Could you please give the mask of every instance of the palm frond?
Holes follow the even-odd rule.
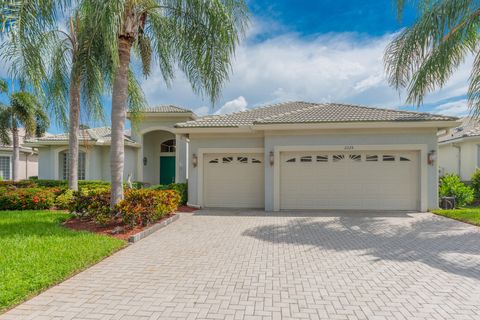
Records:
[[[425,95],[445,85],[447,81],[462,62],[468,54],[476,52],[478,44],[478,28],[480,9],[475,1],[469,0],[443,1],[429,1],[425,0],[417,2],[421,16],[414,25],[402,31],[388,46],[385,52],[384,61],[389,84],[399,90],[405,88],[407,89],[407,101],[418,105],[422,103]]]

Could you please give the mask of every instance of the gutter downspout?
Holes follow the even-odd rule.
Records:
[[[458,175],[462,180],[461,173],[461,146],[459,144],[453,143],[452,142],[452,147],[456,148],[458,151]]]

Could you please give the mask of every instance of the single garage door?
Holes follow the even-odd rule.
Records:
[[[204,155],[204,205],[207,207],[254,208],[264,208],[264,154],[238,154],[208,154]]]
[[[417,151],[406,152],[390,151],[374,151],[370,152],[281,152],[280,194],[280,209],[314,209],[377,210],[418,210],[420,205],[420,191],[419,156]]]

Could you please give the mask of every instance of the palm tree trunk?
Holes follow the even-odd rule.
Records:
[[[131,38],[119,37],[119,66],[116,72],[112,92],[112,99],[111,122],[112,127],[110,160],[111,162],[111,181],[112,185],[111,196],[111,206],[114,207],[117,203],[123,199],[123,182],[124,160],[124,133],[126,114],[126,110],[128,95],[128,75],[132,42]]]
[[[69,182],[69,189],[76,191],[78,191],[78,168],[79,142],[79,137],[80,99],[81,90],[80,87],[80,80],[78,76],[74,74],[76,72],[72,71],[71,81],[70,86],[70,99],[69,122],[69,153],[68,157],[69,165],[69,174],[68,178]]]
[[[16,125],[14,119],[14,124],[12,130],[13,149],[12,168],[12,180],[14,181],[18,181],[19,165],[20,159],[19,140],[18,129]]]

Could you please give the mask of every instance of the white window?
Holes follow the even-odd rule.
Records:
[[[0,156],[0,178],[2,178],[2,180],[10,180],[11,178],[11,158],[8,156]]]
[[[83,152],[79,152],[78,165],[78,179],[81,180],[85,180],[86,178],[86,154]],[[62,164],[62,172],[61,170],[63,180],[68,180],[69,173],[69,169],[68,152],[64,152],[61,154]]]

